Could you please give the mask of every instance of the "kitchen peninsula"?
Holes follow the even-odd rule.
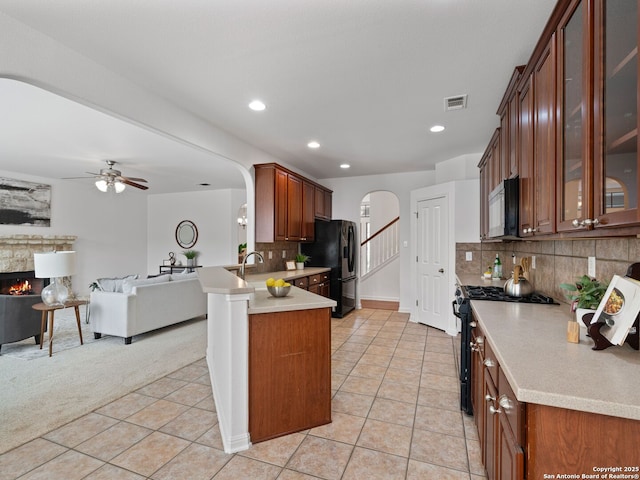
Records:
[[[545,473],[591,474],[601,467],[639,468],[637,447],[640,438],[640,353],[627,345],[611,347],[601,351],[592,351],[593,341],[586,336],[586,329],[581,329],[579,343],[567,343],[567,323],[571,318],[568,305],[545,305],[473,300],[471,306],[476,325],[473,335],[472,385],[474,401],[474,414],[484,454],[483,462],[490,478],[505,478],[505,470],[511,478],[542,478]],[[458,275],[460,285],[483,285],[489,283],[478,276]],[[628,470],[633,475],[639,470]]]
[[[293,286],[288,296],[277,298],[269,296],[261,276],[246,275],[246,282],[222,267],[206,267],[198,270],[198,276],[208,300],[207,360],[224,449],[227,454],[249,449],[252,441],[260,441],[331,422],[330,357],[330,329],[331,309],[337,304],[333,300]]]

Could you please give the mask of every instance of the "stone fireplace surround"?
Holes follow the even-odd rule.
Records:
[[[0,272],[4,273],[29,271],[34,270],[34,253],[42,253],[54,251],[72,250],[74,241],[78,238],[72,235],[19,235],[4,235],[0,236]]]
[[[71,250],[76,236],[10,235],[0,237],[0,274],[33,272],[34,268],[34,253],[42,253],[54,251]],[[21,296],[0,295],[0,349],[3,343],[10,343],[34,336],[36,345],[40,340],[40,313],[30,307],[40,301],[39,291],[34,294]]]

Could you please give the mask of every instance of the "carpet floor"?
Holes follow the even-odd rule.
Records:
[[[128,393],[189,364],[205,356],[207,323],[203,317],[134,337],[131,345],[125,345],[122,338],[106,336],[94,342],[90,326],[82,318],[82,329],[86,344],[79,346],[77,327],[72,308],[57,316],[52,358],[48,356],[48,336],[41,352],[32,339],[23,342],[26,354],[9,353],[9,345],[3,346],[0,354],[0,453],[4,452],[98,408]],[[63,339],[66,335],[69,339],[68,349]]]

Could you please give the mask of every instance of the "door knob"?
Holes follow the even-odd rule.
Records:
[[[442,268],[441,267],[438,271],[440,272],[438,273],[444,273],[444,269]]]

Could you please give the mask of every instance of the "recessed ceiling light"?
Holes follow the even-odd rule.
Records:
[[[345,163],[346,164],[342,164],[341,163],[340,168],[345,169],[351,168],[350,167],[350,165]]]
[[[201,183],[198,185],[203,186],[210,186],[210,183]]]
[[[315,149],[319,148],[320,146],[320,144],[316,141],[311,141],[307,144],[308,148]]]
[[[249,108],[255,111],[262,111],[266,109],[266,105],[262,101],[258,100],[253,100],[253,101],[249,103]]]
[[[435,125],[430,128],[430,130],[431,132],[436,133],[441,132],[445,130],[445,127],[440,125]]]

